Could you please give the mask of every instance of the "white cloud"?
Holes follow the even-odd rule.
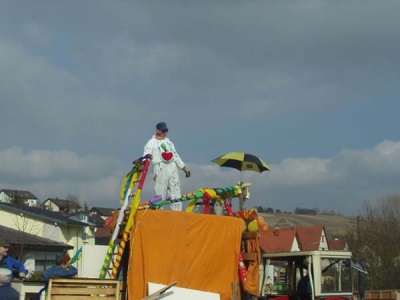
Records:
[[[40,23],[36,22],[28,22],[22,24],[22,28],[20,29],[20,33],[18,39],[22,40],[28,45],[36,45],[40,47],[49,47],[55,35],[54,30]]]
[[[326,209],[353,214],[362,208],[362,203],[367,200],[378,199],[386,193],[400,193],[398,182],[400,178],[400,142],[392,141],[384,141],[369,149],[358,150],[345,149],[330,159],[312,158],[288,158],[277,164],[270,165],[271,172],[256,173],[252,172],[240,172],[234,169],[222,168],[215,164],[188,164],[192,170],[192,178],[181,177],[182,193],[191,193],[200,188],[227,187],[235,185],[239,180],[254,183],[251,188],[253,201],[249,205],[279,208],[291,211],[298,206],[311,208],[318,207],[322,210]],[[131,166],[124,166],[114,158],[95,155],[80,156],[70,151],[47,151],[36,150],[25,153],[17,146],[0,151],[0,183],[2,188],[29,189],[40,195],[43,200],[49,197],[63,198],[70,194],[78,196],[83,202],[87,202],[92,206],[104,206],[119,207],[120,190],[123,177]],[[146,181],[142,202],[152,196],[153,183],[150,172]],[[382,191],[382,178],[392,178],[386,185]]]
[[[75,153],[68,151],[35,150],[25,154],[20,147],[11,147],[0,152],[0,163],[2,167],[0,172],[3,176],[7,175],[12,177],[33,180],[53,180],[59,178],[69,177],[76,180],[96,178],[100,176],[104,176],[108,173],[114,174],[121,167],[117,160],[113,158],[102,157],[95,154],[91,154],[84,157],[80,157]]]
[[[330,161],[332,160],[316,158],[286,158],[278,165],[272,165],[273,172],[271,172],[270,181],[270,185],[285,186],[314,185],[318,185],[322,183],[337,181],[339,174],[329,169]]]
[[[86,201],[93,201],[93,205],[98,198],[104,201],[113,197],[120,197],[115,192],[119,189],[124,175],[124,171],[121,165],[116,159],[109,157],[102,157],[95,154],[91,154],[81,158],[77,154],[70,151],[58,151],[36,150],[25,153],[18,147],[11,147],[0,152],[0,182],[1,188],[8,188],[26,190],[34,189],[32,192],[43,200],[50,197],[66,198],[68,194],[78,195],[81,200]]]

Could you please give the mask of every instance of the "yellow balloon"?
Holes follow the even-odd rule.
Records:
[[[257,220],[251,220],[253,221],[249,222],[248,227],[248,231],[253,232],[257,232],[259,230],[259,226]]]

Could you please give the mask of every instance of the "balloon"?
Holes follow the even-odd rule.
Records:
[[[248,230],[251,232],[257,232],[259,230],[259,226],[257,222],[257,220],[251,220],[253,221],[249,222],[248,226]]]
[[[265,220],[262,216],[258,215],[257,217],[257,221],[258,225],[261,229],[263,232],[267,232],[268,230],[268,226]]]

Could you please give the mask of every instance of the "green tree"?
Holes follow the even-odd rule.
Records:
[[[259,207],[256,207],[257,212],[262,213],[266,212],[265,211],[263,207],[261,206],[257,206]]]
[[[270,207],[269,206],[266,210],[266,213],[274,213],[274,209]]]
[[[367,281],[367,289],[396,289],[400,288],[400,233],[400,195],[392,195],[383,198],[373,205],[369,202],[365,202],[363,214],[358,217],[355,227],[349,230],[347,239],[350,247],[352,249],[354,258],[363,262],[368,270]]]

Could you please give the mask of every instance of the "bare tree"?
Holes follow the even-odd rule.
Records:
[[[15,227],[18,231],[18,239],[20,242],[18,246],[16,256],[17,254],[20,260],[25,260],[25,249],[27,245],[28,245],[33,241],[34,237],[38,235],[40,231],[40,225],[33,220],[26,218],[22,212],[19,216],[15,216],[13,221],[15,225]]]
[[[392,289],[399,288],[400,268],[400,195],[393,195],[382,198],[374,205],[369,202],[365,202],[363,215],[358,217],[355,227],[349,231],[347,240],[355,258],[364,262],[368,271],[367,281],[368,289]]]
[[[79,197],[77,195],[69,194],[68,194],[66,198],[66,200],[69,200],[69,206],[67,209],[67,214],[74,213],[82,209],[81,208]]]
[[[24,205],[24,200],[26,200],[22,197],[20,195],[17,190],[15,190],[12,192],[11,199],[11,203],[13,203],[19,205]]]

